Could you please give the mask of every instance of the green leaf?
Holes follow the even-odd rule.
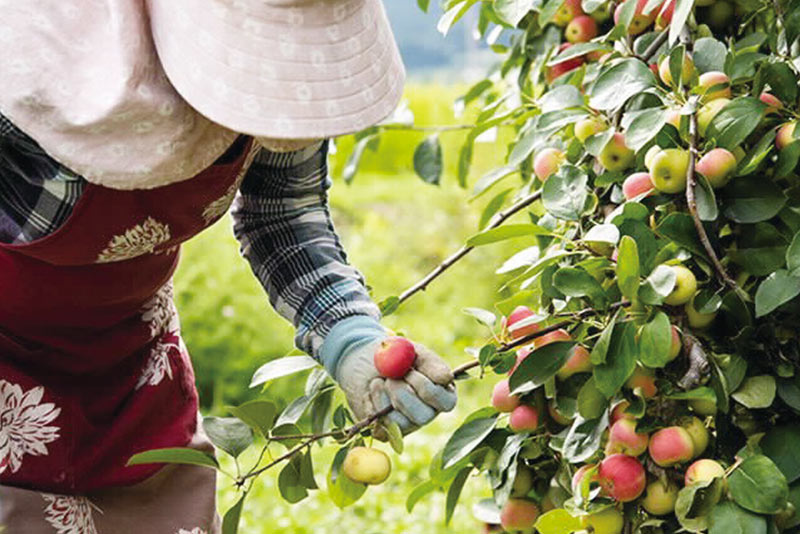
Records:
[[[583,56],[588,53],[600,50],[610,51],[611,50],[607,44],[595,42],[586,42],[584,43],[577,43],[561,51],[555,55],[548,61],[547,66],[552,66],[570,59]],[[574,107],[584,105],[582,96],[580,100],[577,104],[574,98],[567,100],[570,105],[564,107]],[[575,87],[574,86],[560,86],[557,88],[566,87]],[[544,106],[540,100],[540,105],[544,110]]]
[[[410,514],[418,502],[427,495],[439,488],[438,484],[432,480],[426,480],[414,488],[409,494],[406,500],[406,509]]]
[[[315,359],[308,356],[302,355],[300,356],[289,356],[273,360],[261,366],[255,373],[249,387],[256,387],[272,380],[310,369],[318,365]]]
[[[237,534],[244,502],[248,493],[244,493],[231,508],[227,510],[223,518],[222,525],[222,534]]]
[[[133,455],[127,462],[127,466],[160,463],[194,465],[219,469],[219,465],[216,459],[213,455],[199,450],[186,448],[165,448],[151,450]]]
[[[534,0],[494,0],[493,5],[494,11],[500,20],[515,28],[528,12],[534,5]]]
[[[552,232],[534,224],[510,224],[487,230],[474,235],[467,240],[467,246],[481,246],[494,243],[513,238],[519,237],[539,235],[550,235]]]
[[[666,395],[664,398],[676,400],[699,400],[708,401],[715,404],[717,397],[715,391],[711,388],[703,386],[687,391],[679,391]]]
[[[572,165],[566,164],[561,166],[558,172],[548,178],[542,189],[542,201],[546,210],[555,217],[567,220],[578,220],[585,208],[588,197],[587,183],[589,178],[584,171]]]
[[[705,252],[697,237],[697,233],[691,216],[685,213],[680,213],[676,212],[668,215],[663,219],[657,230],[659,234],[674,241],[691,252],[702,257],[707,257]]]
[[[658,265],[641,285],[638,292],[638,297],[644,304],[651,305],[661,305],[663,301],[672,291],[675,285],[676,279],[676,274],[674,269],[667,265]]]
[[[291,461],[287,462],[281,471],[278,478],[278,484],[280,493],[284,500],[293,504],[301,501],[308,496],[308,490],[300,483],[299,456],[295,456]]]
[[[739,165],[737,171],[737,176],[746,176],[756,171],[761,163],[769,156],[775,146],[774,141],[776,134],[776,130],[770,129],[765,133],[754,147],[749,150]]]
[[[587,272],[581,269],[572,267],[564,267],[557,270],[553,277],[553,285],[565,295],[578,298],[583,297],[589,297],[594,305],[603,310],[608,305],[608,299],[603,288],[597,280]]]
[[[504,178],[519,171],[517,166],[508,165],[493,169],[478,179],[473,187],[472,194],[474,198],[479,196]]]
[[[472,465],[461,469],[456,476],[448,489],[446,500],[445,519],[445,525],[449,525],[463,488],[473,468]]]
[[[427,183],[437,185],[440,183],[443,167],[443,160],[442,149],[438,135],[434,134],[426,138],[419,144],[415,150],[413,158],[413,166],[416,173],[421,179]]]
[[[703,221],[714,221],[719,217],[719,212],[715,194],[713,189],[706,178],[699,173],[696,177],[697,188],[695,188],[696,200],[698,212],[698,217]]]
[[[694,4],[694,0],[676,0],[675,8],[673,13],[672,20],[670,21],[668,41],[670,45],[676,43],[681,32],[685,25]]]
[[[619,242],[620,234],[618,227],[613,224],[598,224],[589,229],[581,240],[587,243],[598,243],[602,244],[615,245]]]
[[[776,396],[776,383],[774,377],[769,375],[756,376],[748,377],[736,391],[731,395],[735,400],[748,408],[754,409],[767,408],[771,406]]]
[[[763,280],[756,291],[755,300],[756,318],[763,317],[800,294],[800,277],[792,276],[787,270],[778,270]]]
[[[797,166],[798,162],[800,159],[800,143],[793,142],[779,151],[777,161],[773,169],[773,179],[781,179],[791,174]]]
[[[669,356],[671,345],[672,328],[668,316],[660,310],[653,319],[643,327],[640,336],[640,347],[639,360],[646,366],[652,368],[660,368],[665,366],[669,361]]]
[[[514,190],[510,189],[506,189],[493,197],[487,204],[482,212],[478,226],[479,230],[485,228],[495,214],[500,210],[509,194]]]
[[[608,413],[606,410],[601,417],[597,419],[586,420],[578,414],[575,419],[566,436],[563,447],[563,454],[565,459],[571,463],[580,463],[585,461],[592,457],[599,449],[604,431],[608,428]]]
[[[398,309],[400,305],[400,301],[399,297],[395,296],[391,296],[382,300],[379,304],[379,308],[382,316],[385,317],[391,314]]]
[[[252,444],[254,439],[252,429],[242,421],[237,418],[224,418],[208,416],[203,418],[202,425],[211,442],[218,448],[226,452],[235,458],[247,449]]]
[[[611,110],[619,107],[632,97],[645,91],[655,86],[656,82],[654,75],[645,63],[637,59],[623,59],[609,68],[602,70],[590,92],[590,106],[595,109],[603,111]]]
[[[569,341],[559,341],[537,348],[526,358],[520,364],[509,378],[509,384],[512,393],[525,393],[543,385],[546,381],[555,376],[570,356],[576,343]]]
[[[792,424],[771,428],[759,443],[762,452],[773,461],[783,474],[790,484],[800,479],[800,447],[797,446],[800,441],[800,428]]]
[[[559,508],[547,512],[539,517],[535,525],[537,531],[541,534],[570,534],[582,528],[582,524],[580,520],[574,517],[564,509]]]
[[[357,172],[364,152],[369,144],[374,142],[379,138],[374,134],[361,138],[355,145],[352,152],[348,158],[342,171],[342,177],[345,183],[351,183]]]
[[[778,385],[777,394],[786,405],[800,415],[800,376],[796,375],[790,379],[778,379]]]
[[[634,151],[638,151],[654,138],[666,123],[667,116],[667,112],[665,108],[651,108],[637,113],[636,117],[633,119],[625,133],[625,137],[626,145]]]
[[[617,283],[623,296],[632,301],[636,299],[639,285],[640,271],[640,263],[637,244],[633,238],[626,235],[621,238],[618,250],[619,250],[616,269],[617,279]]]
[[[260,433],[263,437],[267,437],[277,414],[277,407],[273,402],[264,400],[253,400],[236,407],[228,407],[229,412],[234,416],[238,418]]]
[[[305,488],[312,490],[319,489],[315,479],[313,465],[313,461],[310,449],[307,449],[305,453],[298,455],[299,481]]]
[[[394,421],[390,421],[384,425],[387,433],[388,440],[393,450],[398,454],[402,454],[404,448],[404,444],[402,432],[398,424]]]
[[[718,146],[732,151],[743,142],[758,125],[767,106],[758,99],[753,97],[739,97],[727,104],[713,119],[709,125],[706,137],[715,140]]]
[[[577,402],[578,412],[583,418],[588,420],[600,418],[608,406],[608,402],[604,395],[597,387],[594,378],[590,377],[582,386],[578,394]]]
[[[605,363],[610,345],[615,326],[619,313],[617,313],[611,320],[602,332],[591,352],[590,358],[592,364],[596,365]]]
[[[787,251],[787,241],[783,234],[776,229],[771,223],[758,223],[754,225],[741,225],[740,233],[736,248],[728,251],[728,255],[734,263],[743,267],[746,271],[755,276],[766,276],[783,267],[786,261]]]
[[[695,67],[700,74],[711,71],[724,71],[725,60],[727,55],[727,47],[721,42],[711,37],[699,38],[694,44],[693,51],[693,60]]]
[[[766,62],[762,64],[762,72],[764,81],[769,85],[772,93],[784,102],[793,102],[797,101],[798,91],[796,78],[792,69],[786,62],[780,61]]]
[[[583,105],[583,97],[578,89],[572,85],[561,85],[550,90],[539,99],[539,106],[543,113],[547,113],[574,107],[579,107]],[[589,44],[587,43],[579,43],[582,44]]]
[[[692,532],[702,532],[708,528],[709,515],[721,497],[723,490],[723,481],[719,477],[709,481],[699,482],[682,488],[679,492],[675,507],[675,514],[683,528]]]
[[[785,507],[788,496],[788,485],[786,479],[776,465],[768,457],[761,455],[753,455],[744,460],[728,477],[728,482],[730,493],[734,501],[742,507],[753,512],[763,514],[775,514]]]
[[[622,323],[615,326],[610,345],[605,362],[594,367],[593,373],[598,389],[610,399],[617,393],[635,370],[638,353],[635,337],[635,326],[631,323]]]
[[[477,447],[495,427],[497,416],[491,416],[470,420],[458,428],[451,436],[445,446],[442,457],[442,466],[446,469],[465,457]]]
[[[709,518],[709,534],[767,534],[767,523],[765,518],[751,513],[738,506],[734,503],[729,501],[718,503],[713,510]]]
[[[786,266],[789,271],[794,273],[800,269],[800,230],[794,236],[790,245],[786,251]]]

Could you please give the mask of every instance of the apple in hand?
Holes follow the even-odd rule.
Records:
[[[660,430],[654,433],[651,437],[648,449],[652,459],[659,467],[669,467],[686,462],[692,459],[694,455],[694,444],[690,435],[685,429],[679,426],[672,426]]]
[[[640,196],[641,195],[649,195],[652,191],[654,187],[649,173],[645,172],[637,172],[627,177],[622,186],[623,194],[627,200],[631,200]]]
[[[647,486],[645,496],[642,500],[642,505],[649,514],[660,516],[669,514],[674,511],[675,505],[679,492],[679,488],[671,482],[658,479],[651,483]]]
[[[781,150],[796,140],[794,137],[794,131],[796,122],[790,122],[786,123],[780,127],[777,133],[775,141],[776,147]]]
[[[719,98],[710,101],[705,104],[698,110],[697,115],[698,132],[703,138],[706,134],[707,130],[713,119],[731,100],[727,98]]]
[[[565,30],[565,35],[568,41],[572,43],[578,43],[587,42],[597,36],[598,30],[596,21],[591,17],[587,15],[579,15],[570,21]]]
[[[581,525],[588,530],[582,531],[594,534],[620,534],[624,527],[624,517],[622,513],[613,507],[608,509],[592,514],[581,517]]]
[[[737,160],[733,153],[723,148],[714,148],[703,156],[697,163],[696,170],[705,177],[714,188],[720,188],[727,184],[737,168]]]
[[[768,115],[776,113],[783,108],[782,102],[776,97],[772,94],[768,92],[762,92],[759,98],[762,102],[768,106],[764,113]]]
[[[600,463],[598,471],[598,482],[603,489],[604,494],[620,502],[629,502],[635,500],[643,493],[646,483],[646,475],[643,466],[636,458],[623,454],[614,454],[607,457]]]
[[[492,406],[500,412],[511,412],[520,405],[520,400],[519,396],[510,394],[510,389],[508,379],[503,379],[494,386],[491,400]]]
[[[608,441],[605,450],[605,455],[610,455],[620,453],[632,456],[638,456],[646,451],[649,441],[649,435],[646,433],[636,433],[637,422],[633,420],[623,418],[617,421],[610,427]]]
[[[588,138],[600,132],[605,131],[608,127],[605,122],[597,118],[586,118],[588,119],[583,119],[577,122],[574,129],[575,131],[575,136],[581,143],[585,143]]]
[[[556,12],[552,19],[555,24],[564,27],[575,18],[584,14],[581,4],[581,0],[565,0]]]
[[[561,76],[579,67],[583,64],[583,60],[582,56],[578,56],[562,61],[547,68],[545,73],[545,77],[548,84],[551,83]],[[562,52],[573,45],[570,43],[562,43],[559,47],[559,52]]]
[[[685,190],[687,179],[687,175],[690,159],[688,151],[676,148],[671,148],[662,150],[652,158],[649,170],[655,188],[664,193],[677,193]]]
[[[413,344],[405,338],[393,336],[385,339],[376,351],[374,355],[374,364],[379,373],[385,378],[400,379],[404,377],[412,367],[416,358],[416,352]]]
[[[509,418],[509,426],[513,432],[519,433],[522,432],[534,431],[538,428],[539,420],[539,415],[538,411],[535,407],[527,405],[521,405],[513,409]]]
[[[675,271],[676,279],[675,285],[671,293],[664,299],[664,303],[673,306],[677,306],[685,304],[690,301],[697,291],[697,281],[694,273],[683,265],[674,265],[670,267]]]
[[[381,484],[388,478],[391,472],[391,462],[387,454],[377,449],[360,446],[351,448],[345,458],[342,469],[345,476],[355,482],[372,485]]]
[[[615,132],[612,138],[603,149],[599,155],[598,160],[605,169],[609,171],[621,171],[627,169],[634,163],[635,157],[635,152],[628,148],[623,134],[619,132]]]
[[[697,483],[710,481],[716,478],[725,478],[725,469],[716,461],[709,459],[701,459],[690,465],[685,474],[685,484],[689,486]]]
[[[694,66],[692,58],[689,54],[684,54],[681,70],[681,83],[685,85],[689,82],[691,77],[694,72]],[[669,56],[662,59],[659,65],[659,75],[661,79],[666,85],[670,86],[674,84],[669,64]]]
[[[562,151],[555,148],[545,148],[537,153],[533,163],[534,172],[539,180],[544,181],[557,171],[566,159],[566,155]]]

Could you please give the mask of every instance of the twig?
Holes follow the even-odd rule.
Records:
[[[639,58],[644,62],[647,63],[660,48],[668,38],[668,30],[666,30],[661,32],[645,50]]]

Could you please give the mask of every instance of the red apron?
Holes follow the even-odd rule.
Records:
[[[83,493],[97,489],[135,484],[154,474],[161,465],[124,467],[130,455],[149,449],[187,445],[196,430],[197,398],[191,361],[180,336],[179,321],[173,302],[171,279],[179,258],[179,245],[221,217],[229,207],[254,153],[251,139],[242,136],[217,163],[189,180],[150,190],[121,191],[88,184],[67,222],[52,235],[25,245],[0,245],[0,484],[65,494]]]

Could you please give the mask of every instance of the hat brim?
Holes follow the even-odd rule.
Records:
[[[235,131],[256,136],[283,139],[326,138],[359,131],[380,121],[392,113],[401,97],[405,75],[403,65],[382,4],[380,0],[270,1],[221,2],[214,0],[150,0],[148,5],[154,40],[160,61],[171,83],[189,104],[212,121]]]

